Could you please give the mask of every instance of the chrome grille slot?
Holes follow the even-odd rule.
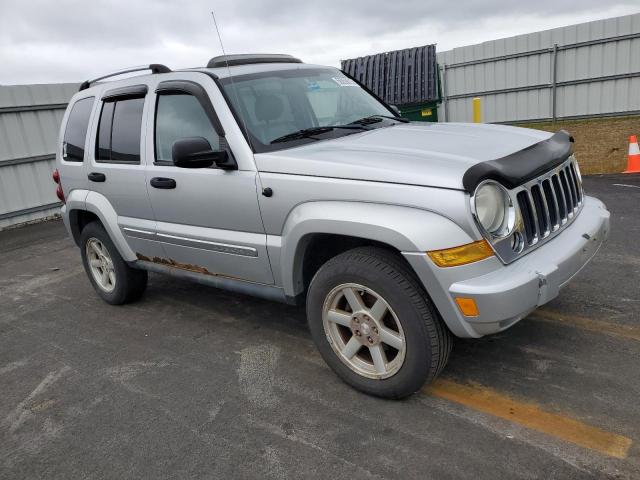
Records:
[[[553,189],[559,207],[560,219],[560,225],[566,222],[567,214],[567,205],[565,199],[564,194],[561,187],[558,175],[554,174],[551,178],[552,183],[554,188]]]
[[[569,185],[570,192],[571,194],[574,207],[574,211],[576,209],[578,204],[577,193],[576,187],[570,170],[568,167],[564,169],[565,176]]]
[[[572,211],[576,209],[577,204],[577,200],[575,190],[574,192],[574,187],[569,170],[565,168],[562,172],[567,183],[569,192],[571,198],[572,204]]]
[[[549,211],[542,195],[541,190],[539,185],[535,185],[531,187],[530,191],[537,219],[538,231],[540,238],[543,238],[547,236],[549,232]]]
[[[561,184],[563,191],[565,197],[568,215],[569,219],[573,214],[574,206],[572,197],[571,193],[564,171],[560,169],[559,175]]]
[[[574,167],[573,163],[572,162],[569,166],[568,170],[570,174],[572,182],[574,186],[576,193],[577,199],[577,203],[581,203],[582,201],[582,192],[581,185]]]
[[[554,230],[558,227],[559,223],[559,211],[557,201],[553,193],[550,179],[547,179],[542,182],[542,188],[548,209],[550,224],[549,230]]]
[[[514,235],[502,237],[492,237],[490,241],[499,258],[504,262],[508,263],[547,242],[563,231],[575,218],[579,213],[584,201],[582,185],[578,172],[578,168],[572,155],[560,165],[534,179],[514,188],[508,191],[512,201],[517,207],[517,216]],[[513,241],[519,235],[521,243]]]
[[[525,236],[527,244],[531,245],[535,243],[537,230],[531,202],[527,191],[522,191],[517,194],[518,203],[522,217],[525,230]]]

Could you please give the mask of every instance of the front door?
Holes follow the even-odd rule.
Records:
[[[259,210],[257,196],[257,172],[253,170],[223,170],[215,167],[191,169],[173,166],[172,147],[176,140],[191,137],[202,137],[208,140],[213,149],[226,149],[233,154],[225,139],[209,98],[203,87],[192,81],[169,81],[159,83],[155,93],[155,116],[153,120],[154,151],[148,152],[147,165],[147,186],[156,221],[156,239],[163,244],[166,262],[176,267],[212,275],[218,275],[271,285],[273,279],[266,248],[266,238]]]

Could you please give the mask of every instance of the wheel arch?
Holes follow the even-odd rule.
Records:
[[[76,245],[80,247],[80,238],[82,230],[84,229],[86,225],[93,221],[98,221],[102,223],[99,217],[94,213],[82,208],[76,208],[69,210],[69,225],[72,237]]]
[[[87,195],[82,204],[67,205],[68,227],[75,242],[79,247],[81,230],[91,221],[99,221],[107,232],[118,251],[125,261],[134,261],[138,258],[128,245],[118,225],[118,217],[115,210],[106,197],[96,192],[90,191]]]

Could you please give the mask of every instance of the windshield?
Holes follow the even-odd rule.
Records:
[[[326,68],[318,69],[304,69],[272,71],[221,79],[222,86],[237,115],[241,116],[249,134],[253,148],[258,152],[271,151],[300,145],[309,142],[361,132],[364,128],[317,128],[341,126],[369,117],[379,116],[387,118],[394,115],[386,106],[337,69]],[[372,125],[365,129],[389,126],[392,120]],[[304,135],[291,135],[305,130]]]

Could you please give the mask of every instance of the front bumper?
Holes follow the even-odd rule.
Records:
[[[404,254],[422,281],[443,318],[453,333],[461,337],[477,337],[501,331],[513,325],[537,307],[546,303],[557,296],[561,288],[579,272],[596,253],[609,234],[609,213],[603,203],[592,197],[585,197],[585,204],[577,219],[558,236],[539,248],[511,264],[505,266],[494,257],[472,264],[458,267],[440,268],[434,265],[425,254],[409,253]],[[455,303],[454,297],[474,298],[480,315],[468,318],[462,314]]]

